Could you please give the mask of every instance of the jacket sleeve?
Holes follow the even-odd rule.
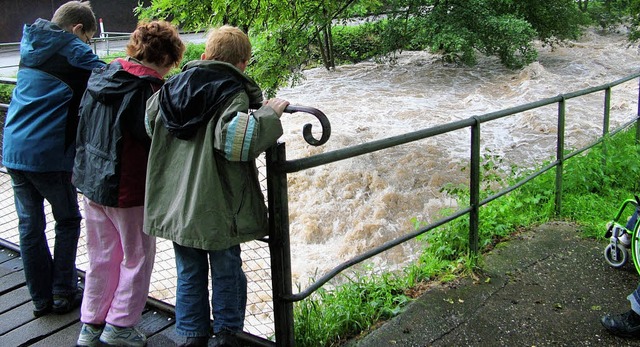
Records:
[[[283,132],[281,121],[274,110],[268,106],[264,106],[257,110],[249,112],[249,100],[246,93],[240,93],[233,97],[229,105],[218,119],[215,130],[214,147],[223,153],[226,159],[230,161],[249,161],[255,159],[268,148],[275,144]]]
[[[65,47],[61,53],[67,57],[69,64],[75,67],[91,71],[91,70],[107,65],[104,61],[100,60],[98,56],[92,51],[90,46],[82,42],[79,40],[74,40],[67,45]]]
[[[144,118],[144,122],[145,128],[147,134],[151,139],[153,132],[156,118],[158,114],[159,110],[158,96],[160,91],[157,91],[147,100],[146,105],[146,109]]]

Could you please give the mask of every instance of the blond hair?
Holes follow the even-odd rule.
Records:
[[[76,1],[69,1],[58,8],[55,12],[51,21],[63,29],[67,29],[69,26],[73,26],[82,23],[84,32],[95,33],[97,30],[97,24],[96,19],[90,4],[88,1],[84,2]]]
[[[251,44],[248,37],[243,31],[236,27],[227,25],[221,27],[212,29],[208,34],[205,46],[205,59],[221,61],[229,63],[233,65],[247,61],[251,58]]]

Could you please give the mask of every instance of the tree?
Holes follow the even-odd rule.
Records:
[[[328,69],[335,67],[337,57],[354,56],[350,53],[357,46],[358,50],[367,49],[382,57],[392,57],[395,53],[408,49],[428,49],[441,53],[445,60],[474,64],[477,52],[498,56],[506,66],[517,68],[535,60],[537,53],[533,46],[533,39],[562,39],[578,36],[583,16],[578,5],[582,4],[573,0],[314,0],[289,0],[285,1],[267,0],[207,0],[203,1],[183,0],[152,0],[150,6],[137,8],[140,18],[169,18],[184,30],[196,30],[223,24],[236,25],[248,31],[254,45],[254,55],[248,71],[270,95],[286,83],[295,83],[300,75],[301,68],[317,59]],[[344,31],[353,25],[346,20],[355,18],[366,24],[361,31]],[[369,56],[364,53],[355,56],[362,58]]]
[[[331,28],[334,20],[357,0],[331,0],[309,1],[300,0],[278,1],[245,0],[239,1],[224,1],[212,0],[195,2],[190,0],[154,0],[149,7],[138,7],[137,11],[141,18],[171,18],[172,22],[187,30],[198,30],[223,24],[228,24],[241,27],[254,39],[254,58],[249,70],[267,92],[272,93],[286,81],[295,81],[299,74],[300,68],[308,61],[311,46],[318,47],[324,65],[328,70],[336,65],[333,58]]]

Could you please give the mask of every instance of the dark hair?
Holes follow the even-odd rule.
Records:
[[[141,61],[143,60],[161,66],[178,66],[183,56],[185,50],[185,46],[179,36],[177,29],[167,21],[153,21],[151,22],[142,22],[130,36],[129,42],[126,47],[126,54],[131,57]]]

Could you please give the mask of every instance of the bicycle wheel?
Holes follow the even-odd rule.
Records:
[[[637,272],[640,274],[640,238],[638,234],[638,226],[637,224],[631,236],[631,256],[635,267]]]

